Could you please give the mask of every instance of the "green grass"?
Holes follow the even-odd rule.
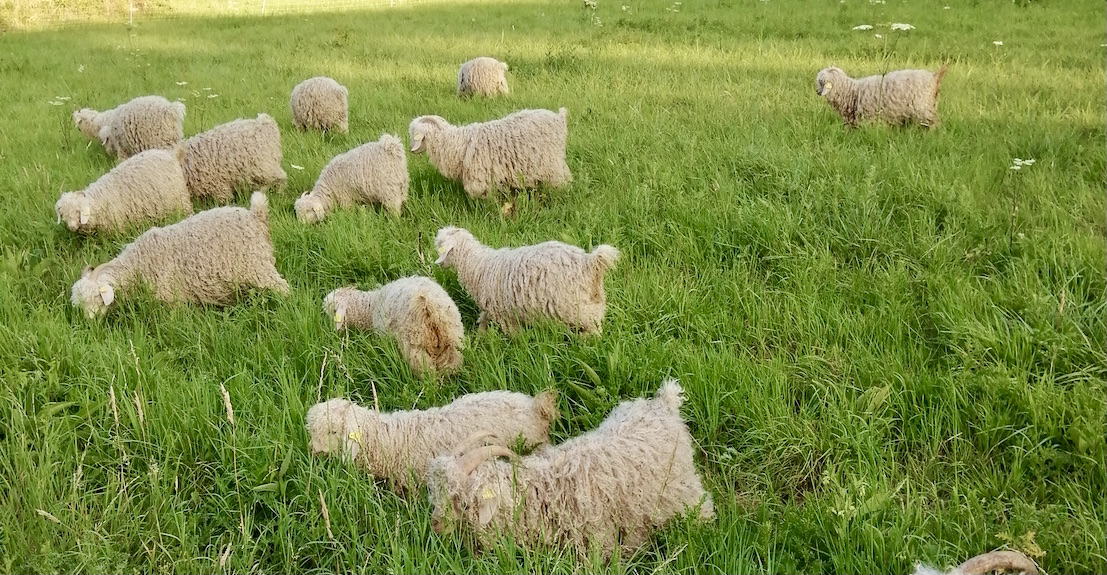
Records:
[[[601,0],[595,13],[568,1],[421,4],[374,11],[250,18],[184,17],[9,31],[0,36],[0,246],[0,572],[761,572],[908,573],[917,560],[945,566],[1003,545],[1034,553],[1049,573],[1106,573],[1107,236],[1104,5],[1096,2],[927,2],[690,0],[679,3]],[[439,405],[467,391],[558,389],[564,418],[554,426],[558,441],[591,429],[619,400],[652,393],[664,376],[679,376],[688,393],[685,414],[702,454],[696,459],[718,508],[711,525],[674,524],[634,557],[580,564],[569,553],[511,547],[475,554],[462,538],[435,536],[423,496],[402,498],[336,460],[308,457],[303,414],[317,400],[343,394],[390,410]],[[52,208],[60,191],[85,187],[114,163],[72,127],[70,112],[80,106],[103,108],[149,92],[186,100],[186,135],[235,118],[270,112],[281,124],[289,189],[271,197],[277,266],[294,288],[288,299],[257,294],[227,309],[162,305],[146,297],[129,298],[103,321],[89,321],[69,307],[69,290],[84,265],[107,261],[140,231],[83,239],[56,225]],[[525,107],[569,107],[571,188],[522,195],[515,216],[504,219],[497,202],[472,200],[420,157],[411,157],[412,194],[399,220],[371,207],[342,212],[313,227],[297,224],[291,206],[332,156],[387,132],[404,135],[411,117],[434,112],[456,122],[482,121]],[[509,339],[497,331],[475,333],[476,307],[451,273],[421,263],[439,226],[462,225],[493,246],[557,239],[584,246],[613,243],[625,256],[608,278],[609,309],[602,340],[581,340],[549,325]],[[336,335],[319,306],[329,289],[354,282],[367,287],[411,274],[432,275],[456,298],[469,332],[462,373],[439,381],[414,377],[391,340],[366,333]],[[872,126],[848,131],[814,92],[814,73],[834,63],[857,76],[948,62],[938,131]],[[350,88],[350,135],[297,134],[286,101],[293,85],[317,73],[332,76]],[[511,63],[509,97],[460,102],[453,94],[457,64],[484,53]],[[234,405],[234,425],[227,422],[220,384]],[[1018,173],[1008,169],[1014,157],[1038,160]],[[319,496],[326,501],[334,538],[327,537]],[[916,30],[892,33],[890,22],[910,22]]]

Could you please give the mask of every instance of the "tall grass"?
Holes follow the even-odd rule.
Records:
[[[1107,378],[1107,238],[1104,4],[1089,2],[868,2],[601,0],[595,12],[569,1],[434,4],[364,12],[253,18],[186,18],[7,32],[0,37],[0,189],[0,509],[0,572],[778,572],[905,573],[919,560],[943,566],[1003,545],[1033,554],[1048,573],[1107,573],[1105,533]],[[440,405],[467,391],[558,389],[564,418],[554,426],[558,441],[589,430],[620,400],[652,393],[666,375],[680,378],[688,393],[685,415],[701,449],[697,461],[719,510],[714,524],[675,523],[635,556],[580,563],[568,552],[511,546],[479,554],[461,537],[437,537],[429,527],[429,506],[420,495],[402,498],[337,460],[308,457],[303,415],[314,402],[340,394],[390,410]],[[83,188],[114,164],[71,126],[73,108],[106,108],[148,92],[186,101],[186,134],[265,111],[281,123],[288,188],[270,198],[278,268],[294,288],[288,299],[257,294],[227,309],[164,305],[145,297],[125,299],[103,321],[89,321],[69,307],[69,289],[84,265],[107,261],[141,230],[84,239],[55,224],[52,207],[60,191]],[[570,188],[519,195],[516,214],[505,218],[499,202],[472,200],[420,157],[411,157],[412,195],[400,219],[370,207],[344,211],[310,228],[296,223],[291,206],[332,156],[387,132],[402,134],[412,117],[433,112],[458,123],[495,118],[522,107],[570,108]],[[473,330],[477,309],[453,275],[419,260],[441,225],[462,225],[493,246],[558,239],[586,247],[610,242],[625,255],[608,279],[609,311],[601,339],[580,339],[548,325],[512,337]],[[457,299],[469,332],[462,373],[439,380],[414,377],[392,341],[369,333],[335,334],[319,306],[326,291],[349,283],[367,287],[411,274],[432,275]],[[937,131],[873,126],[848,131],[813,92],[815,72],[833,63],[856,75],[948,63]],[[286,97],[300,79],[329,74],[350,88],[350,134],[297,133],[292,127]],[[457,64],[484,53],[509,61],[512,93],[501,99],[460,101],[453,94]],[[1009,170],[1015,157],[1037,161],[1023,170]],[[892,32],[890,22],[911,23],[915,30]]]

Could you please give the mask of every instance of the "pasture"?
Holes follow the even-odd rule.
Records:
[[[355,11],[236,16],[176,13],[166,17],[7,26],[0,40],[0,480],[0,572],[909,573],[920,560],[943,568],[1000,546],[1020,549],[1050,573],[1107,573],[1107,324],[1107,126],[1104,115],[1107,9],[1101,1],[601,0],[593,11],[576,0],[432,1]],[[619,400],[652,394],[667,376],[679,378],[688,395],[683,411],[699,449],[696,463],[717,506],[715,523],[674,522],[634,556],[580,563],[571,552],[502,545],[493,552],[477,553],[464,537],[435,535],[425,495],[400,496],[339,460],[309,457],[303,414],[315,402],[339,395],[388,410],[441,405],[468,391],[557,389],[562,417],[554,426],[555,441],[591,430]],[[61,191],[83,189],[115,162],[73,127],[73,109],[110,107],[145,93],[186,102],[186,137],[239,117],[270,113],[281,126],[287,189],[269,195],[277,267],[293,288],[289,298],[257,293],[228,308],[162,305],[149,296],[126,299],[103,320],[91,321],[69,306],[70,288],[84,266],[108,261],[139,232],[81,238],[55,223],[53,207]],[[436,113],[455,123],[485,121],[522,108],[569,108],[570,187],[480,201],[437,173],[424,156],[409,156],[411,195],[399,219],[373,206],[338,212],[313,227],[297,223],[292,205],[332,156],[389,132],[405,140],[411,118]],[[601,339],[584,339],[551,324],[509,338],[496,329],[476,333],[477,308],[451,272],[434,267],[433,234],[446,224],[466,227],[489,246],[515,246],[555,239],[585,247],[612,243],[624,256],[607,278],[608,310]],[[433,276],[459,303],[467,333],[464,367],[451,378],[415,377],[392,340],[368,332],[336,333],[321,309],[322,296],[342,284],[370,287],[409,275]],[[849,130],[814,90],[815,73],[833,64],[856,76],[945,64],[938,130],[869,125]],[[329,75],[350,89],[349,135],[295,132],[287,96],[299,81]],[[454,94],[457,65],[480,54],[507,61],[510,95],[461,101]],[[1014,158],[1036,160],[1014,171]]]

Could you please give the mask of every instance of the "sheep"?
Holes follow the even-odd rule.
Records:
[[[360,291],[350,287],[340,288],[329,293],[324,299],[323,308],[328,317],[333,317],[336,329],[342,331],[352,326],[363,329],[371,329],[390,334],[395,337],[406,360],[416,373],[431,372],[452,372],[461,367],[464,331],[458,307],[444,289],[432,279],[424,277],[407,277],[391,282],[372,291]]]
[[[234,301],[242,288],[251,287],[273,290],[284,295],[289,294],[289,286],[276,269],[268,225],[268,202],[265,194],[256,191],[251,198],[250,208],[224,207],[203,211],[172,225],[152,228],[140,235],[115,258],[94,268],[86,267],[80,278],[72,287],[71,302],[73,306],[84,310],[90,318],[102,316],[119,296],[133,290],[141,283],[149,284],[158,300],[171,303],[184,301],[204,304],[225,305]]]
[[[981,575],[1001,571],[1013,571],[1027,575],[1038,575],[1037,565],[1030,559],[1018,551],[1007,550],[1005,551],[995,551],[979,555],[963,563],[959,566],[947,572],[943,572],[920,563],[916,567],[915,575]]]
[[[300,130],[317,129],[325,131],[333,130],[342,133],[348,133],[348,89],[331,78],[319,76],[308,79],[295,86],[290,95],[290,107],[295,127]]]
[[[271,116],[261,113],[254,119],[239,119],[219,125],[184,141],[186,156],[183,164],[188,188],[193,199],[212,198],[222,204],[233,201],[235,187],[241,185],[256,187],[283,186],[288,177],[281,166],[282,156],[280,133],[276,122]]]
[[[589,254],[578,247],[555,241],[516,248],[493,249],[482,244],[467,230],[451,226],[439,229],[435,241],[438,257],[435,263],[447,269],[455,269],[461,284],[474,299],[480,309],[478,328],[483,331],[493,321],[511,335],[521,327],[543,318],[552,318],[587,335],[600,335],[606,308],[606,298],[603,282],[605,273],[613,267],[619,256],[619,250],[609,245],[599,245]]]
[[[379,141],[367,143],[334,157],[323,169],[312,191],[304,194],[295,203],[295,210],[300,221],[306,224],[318,222],[325,218],[327,212],[336,207],[345,208],[361,203],[377,202],[394,215],[399,215],[408,193],[409,179],[405,149],[399,137],[383,133]]]
[[[496,188],[517,189],[532,188],[544,183],[553,187],[561,187],[572,182],[572,175],[566,163],[567,109],[562,107],[557,113],[547,110],[522,110],[496,120],[453,127],[444,118],[432,115],[416,117],[409,126],[412,153],[428,153],[431,162],[445,177],[461,181],[466,192],[472,198],[485,197]]]
[[[853,79],[836,67],[825,68],[816,75],[816,93],[824,98],[841,117],[847,126],[854,127],[867,120],[882,120],[891,124],[902,124],[913,121],[929,128],[937,127],[939,123],[937,108],[941,80],[948,69],[944,64],[937,73],[926,70],[897,70],[886,74]]]
[[[506,95],[509,91],[505,75],[509,65],[490,57],[478,57],[462,64],[458,71],[457,94],[460,98],[474,95],[487,96],[494,96],[501,93]]]
[[[162,96],[141,96],[112,109],[101,112],[88,108],[83,108],[73,113],[73,118],[79,130],[88,138],[99,140],[109,154],[125,159],[148,149],[168,149],[176,147],[183,139],[183,122],[185,115],[185,105],[180,102],[170,102]]]
[[[83,190],[63,193],[55,205],[55,209],[59,224],[64,220],[69,230],[74,232],[119,231],[137,223],[156,221],[173,214],[192,214],[192,207],[181,165],[183,147],[173,151],[157,149],[146,150],[128,158]]]
[[[654,398],[621,402],[595,430],[554,446],[545,447],[521,459],[504,446],[487,446],[436,457],[428,463],[427,482],[434,531],[442,535],[460,523],[475,532],[481,547],[493,547],[495,534],[511,534],[521,546],[568,545],[584,556],[592,545],[606,558],[617,548],[626,555],[645,544],[651,531],[691,508],[701,522],[714,519],[714,505],[693,465],[693,440],[679,412],[683,391],[677,380],[666,380]],[[510,462],[491,459],[500,456],[512,458]]]
[[[428,462],[432,457],[446,453],[479,430],[487,430],[494,434],[492,441],[505,445],[521,437],[528,444],[548,444],[550,423],[558,417],[555,392],[548,390],[533,397],[520,393],[499,391],[465,394],[448,405],[428,409],[385,413],[361,407],[345,399],[332,399],[312,406],[307,412],[306,426],[310,436],[309,448],[313,455],[341,453],[374,476],[390,480],[395,487],[402,491],[409,487],[410,473],[417,482],[423,482]]]

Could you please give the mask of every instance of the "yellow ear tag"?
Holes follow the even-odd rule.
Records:
[[[341,323],[343,319],[342,315],[340,312],[336,312],[334,316],[334,320],[336,324]]]
[[[486,500],[491,499],[495,497],[495,495],[494,491],[489,488],[486,488],[482,493],[481,495],[482,499]]]
[[[823,95],[827,94],[832,88],[832,83],[828,82],[825,85]]]
[[[437,253],[440,255],[447,251],[446,247],[444,246],[437,246],[436,249]]]
[[[360,431],[361,430],[357,430],[348,434],[348,438],[357,442],[360,444],[362,439],[362,435]]]
[[[103,285],[99,286],[99,293],[102,294],[106,293],[108,290],[107,286]]]

